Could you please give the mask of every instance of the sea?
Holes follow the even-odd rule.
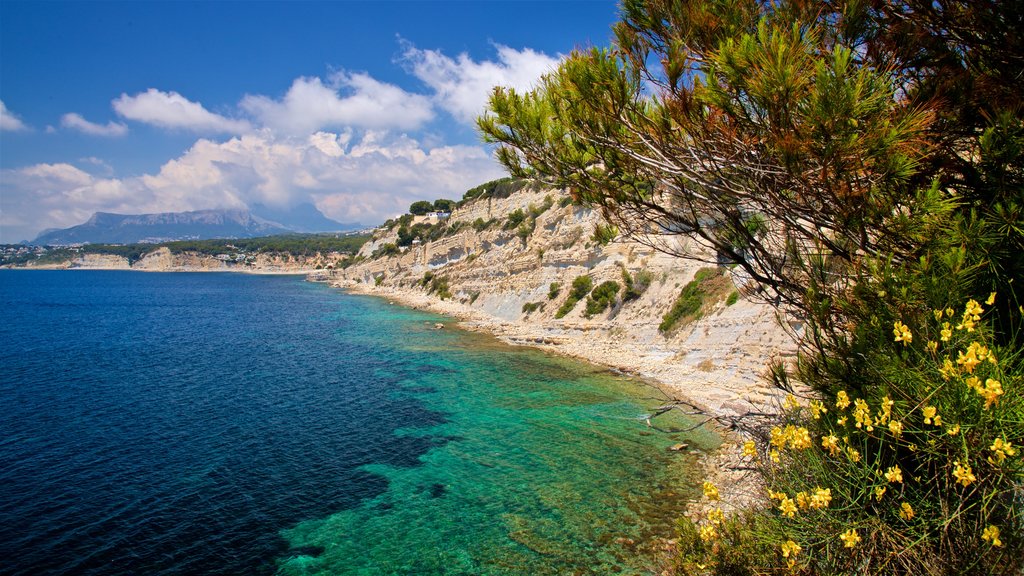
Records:
[[[304,281],[303,277],[210,273],[145,273],[126,271],[18,271],[0,271],[0,574],[23,575],[631,575],[656,573],[687,499],[697,496],[696,451],[714,449],[720,440],[680,416],[664,415],[649,425],[646,419],[665,397],[649,383],[525,347],[510,347],[487,335],[460,330],[450,319]],[[670,450],[682,442],[692,450]]]

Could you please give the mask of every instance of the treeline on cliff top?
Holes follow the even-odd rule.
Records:
[[[111,255],[125,257],[131,264],[159,248],[167,247],[172,253],[178,254],[187,252],[212,256],[223,254],[232,255],[242,253],[251,255],[267,253],[306,257],[336,253],[348,255],[357,253],[361,246],[370,239],[369,235],[310,234],[295,234],[241,239],[185,240],[151,244],[88,244],[75,248],[61,247],[48,249],[42,252],[27,249],[6,251],[0,255],[0,264],[53,263],[68,260],[83,254]],[[15,250],[21,246],[9,246]]]
[[[529,93],[498,87],[478,125],[512,175],[570,191],[576,200],[600,207],[622,234],[687,259],[672,237],[684,232],[711,249],[717,264],[735,265],[748,293],[780,308],[801,324],[797,362],[771,366],[771,382],[790,395],[775,417],[752,413],[718,420],[741,431],[747,438],[737,450],[764,487],[763,507],[739,512],[719,506],[719,486],[704,483],[705,513],[682,521],[673,569],[680,574],[1020,574],[1024,567],[1024,319],[1019,285],[1024,271],[1024,3],[987,0],[892,0],[816,2],[625,0],[612,47],[576,51]]]

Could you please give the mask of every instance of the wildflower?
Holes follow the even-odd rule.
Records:
[[[889,430],[893,435],[897,437],[901,436],[903,430],[903,426],[901,422],[897,420],[890,421],[888,426]]]
[[[796,501],[798,506],[800,510],[806,510],[809,505],[809,494],[805,491],[801,491],[796,494]]]
[[[784,407],[789,410],[794,410],[799,407],[799,404],[795,397],[791,394],[787,394],[787,396],[784,402]]]
[[[778,451],[773,449],[769,452],[769,456],[773,463],[779,464],[780,460],[780,456]]]
[[[922,410],[924,417],[924,424],[932,424],[937,412],[937,408],[932,406],[925,406]]]
[[[974,376],[972,376],[967,378],[964,382],[970,389],[982,394],[983,387],[979,378]]]
[[[710,500],[715,501],[719,500],[719,491],[716,485],[706,480],[703,484],[703,490],[704,496]]]
[[[955,311],[950,307],[948,307],[945,311],[945,313],[947,317],[951,317],[954,315]]]
[[[755,442],[751,440],[746,440],[743,445],[743,457],[756,457],[757,454]]]
[[[986,401],[985,407],[987,410],[990,406],[998,401],[998,397],[1003,394],[1003,390],[1000,381],[989,378],[986,381],[984,389],[977,389],[978,393],[982,395]]]
[[[821,401],[817,400],[812,400],[810,404],[810,408],[812,417],[816,420],[820,419],[820,414],[827,413],[827,409]]]
[[[837,425],[841,426],[845,426],[847,422],[847,417],[843,416],[845,417],[839,418],[837,420]]]
[[[996,295],[996,292],[991,292],[988,298],[986,299],[985,304],[990,306],[994,304],[995,299]]]
[[[853,548],[861,541],[861,537],[857,533],[855,529],[849,529],[849,530],[840,535],[840,539],[844,542],[844,546],[847,548]]]
[[[873,431],[873,422],[870,416],[870,410],[867,403],[861,399],[857,399],[855,402],[855,408],[853,414],[857,428],[861,428],[863,426],[869,432]]]
[[[847,394],[845,391],[838,391],[837,396],[836,407],[842,410],[848,407],[851,403]]]
[[[792,518],[794,517],[797,510],[794,500],[788,497],[784,497],[779,505],[779,509],[782,514],[787,517]]]
[[[960,484],[965,487],[977,480],[969,464],[963,464],[959,461],[955,461],[953,475]]]
[[[789,540],[784,543],[781,546],[783,557],[788,558],[791,556],[795,556],[799,554],[802,548],[792,540]]]
[[[714,526],[710,525],[705,525],[700,528],[699,535],[702,541],[707,542],[713,539],[717,536],[716,531]]]
[[[965,329],[969,332],[974,332],[974,327],[976,322],[980,321],[980,316],[984,310],[977,301],[972,299],[967,302],[962,318],[961,322],[957,327],[957,329]]]
[[[785,447],[787,438],[782,429],[776,426],[771,429],[770,434],[770,444],[779,448],[779,449],[783,449]]]
[[[893,466],[888,468],[884,475],[886,479],[890,483],[902,483],[903,479],[902,472],[898,466]]]
[[[985,541],[991,541],[991,545],[996,547],[1000,547],[1003,545],[999,539],[999,528],[993,525],[990,525],[986,528],[985,528],[982,534],[982,539]]]
[[[830,488],[824,488],[817,487],[810,499],[810,507],[815,509],[828,508],[832,498]]]
[[[881,501],[887,489],[887,488],[883,486],[881,487],[877,487],[874,492],[876,499],[876,501]]]
[[[899,514],[901,518],[907,521],[911,520],[915,514],[913,509],[911,505],[906,502],[902,502],[900,512]]]
[[[840,453],[839,442],[839,438],[834,435],[830,435],[822,438],[821,444],[823,448],[827,450],[832,456],[836,456]]]
[[[955,375],[957,373],[957,369],[954,366],[951,360],[947,357],[948,358],[944,358],[943,365],[939,370],[940,374],[944,380],[949,380],[951,376]]]
[[[719,524],[724,521],[724,512],[719,508],[715,508],[708,512],[708,520],[714,524]]]
[[[786,494],[783,492],[776,492],[769,490],[769,498],[773,500],[780,500],[780,501],[785,498],[786,498]]]
[[[940,331],[940,341],[947,342],[951,338],[952,334],[952,325],[948,322],[944,322]]]
[[[926,347],[929,352],[935,353],[937,350],[938,346],[938,342],[934,341],[935,340],[931,340],[927,343]]]
[[[955,425],[948,427],[947,428],[947,434],[951,436],[955,436],[959,433],[961,428],[959,424],[955,424]]]
[[[908,326],[899,321],[895,321],[893,325],[893,333],[895,336],[894,342],[902,342],[906,346],[912,342],[912,335]]]
[[[936,309],[932,311],[937,322],[941,321],[943,313],[941,309]]]
[[[859,451],[851,447],[850,446],[847,450],[848,455],[851,461],[855,463],[859,462],[861,458]]]
[[[1005,441],[1001,438],[996,438],[990,448],[990,449],[994,454],[994,462],[993,458],[989,458],[990,463],[1000,464],[1008,457],[1013,457],[1016,453],[1016,449],[1014,449],[1011,442]]]
[[[809,449],[813,444],[808,428],[803,427],[797,427],[787,426],[787,433],[789,446],[794,449]]]

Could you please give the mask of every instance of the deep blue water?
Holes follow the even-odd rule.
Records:
[[[437,317],[288,277],[179,273],[0,271],[0,574],[477,574],[586,573],[633,573],[640,539],[671,530],[671,497],[686,492],[685,463],[664,449],[681,437],[652,434],[640,424],[646,408],[636,384],[532,351],[514,350],[457,330],[432,330]],[[711,444],[713,439],[694,437],[686,441]]]

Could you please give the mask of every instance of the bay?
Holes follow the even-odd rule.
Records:
[[[649,429],[643,420],[659,400],[648,385],[603,370],[456,329],[444,318],[287,277],[212,274],[75,271],[0,271],[0,534],[1,574],[645,574],[653,568],[653,547],[673,533],[674,520],[694,490],[693,457],[666,449],[679,441],[710,450],[717,439],[705,432],[665,433]],[[688,422],[665,420],[662,427],[685,428]]]

